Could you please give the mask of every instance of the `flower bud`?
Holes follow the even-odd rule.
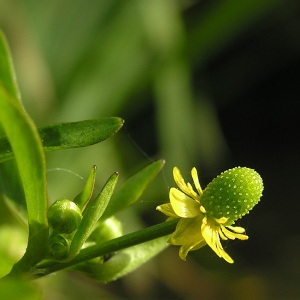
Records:
[[[122,225],[120,221],[114,217],[111,217],[99,223],[90,236],[88,240],[88,241],[93,242],[97,243],[96,244],[105,242],[105,241],[113,239],[121,236],[123,233]]]
[[[78,227],[82,219],[82,215],[81,211],[77,205],[73,202],[67,199],[56,200],[49,208],[48,211],[48,217],[49,225],[56,231],[60,233],[64,233],[69,234],[75,231]]]
[[[50,258],[56,260],[60,260],[64,259],[68,256],[70,245],[70,241],[64,236],[63,235],[56,232],[53,232],[49,239],[48,254]]]
[[[262,196],[263,186],[262,178],[260,176],[255,170],[243,167],[236,167],[222,173],[214,179],[212,181],[204,190],[200,201],[206,212],[207,216],[216,219],[224,218],[228,220],[223,224],[227,226],[234,223],[238,219],[250,211],[258,202]]]

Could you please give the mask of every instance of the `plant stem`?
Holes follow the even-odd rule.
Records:
[[[100,244],[83,249],[75,258],[67,262],[58,262],[50,261],[42,263],[36,266],[33,276],[36,278],[42,277],[51,273],[67,268],[76,264],[85,262],[94,258],[115,252],[119,251],[126,248],[149,241],[172,233],[175,229],[179,219],[174,220],[162,223],[131,233],[125,235],[105,242]]]

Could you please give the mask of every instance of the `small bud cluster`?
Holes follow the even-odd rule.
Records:
[[[73,201],[66,199],[56,200],[49,208],[48,211],[48,217],[49,225],[55,230],[60,233],[64,233],[69,234],[75,231],[78,227],[81,221],[82,217],[82,213],[80,209]]]
[[[51,234],[49,240],[49,248],[48,252],[50,257],[58,260],[66,258],[69,252],[70,245],[70,241],[74,233],[78,228],[82,219],[82,213],[80,209],[73,201],[66,199],[61,199],[56,201],[49,207],[48,212],[48,219],[49,225],[51,229]]]

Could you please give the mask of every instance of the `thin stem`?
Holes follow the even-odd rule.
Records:
[[[179,219],[174,220],[162,223],[131,233],[125,235],[115,239],[107,241],[101,244],[89,247],[84,249],[73,259],[67,262],[57,262],[51,261],[45,262],[40,264],[35,268],[33,276],[37,278],[42,277],[51,273],[67,268],[76,264],[85,262],[94,258],[108,254],[116,252],[129,247],[149,241],[172,233],[175,229]]]

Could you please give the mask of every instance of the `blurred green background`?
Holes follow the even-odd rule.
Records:
[[[249,241],[223,243],[236,262],[233,266],[220,259],[207,247],[190,254],[186,263],[178,259],[178,247],[171,247],[133,273],[121,280],[104,285],[86,279],[72,273],[62,272],[34,282],[43,289],[43,299],[209,299],[300,299],[300,235],[298,223],[299,203],[299,120],[300,22],[300,5],[298,1],[286,0],[225,0],[221,1],[161,0],[104,1],[88,0],[43,1],[31,0],[0,0],[0,25],[10,44],[25,107],[39,126],[58,122],[117,116],[125,118],[125,126],[116,136],[105,142],[88,148],[69,150],[47,154],[49,193],[51,201],[64,197],[74,197],[83,185],[86,177],[93,163],[98,166],[97,188],[99,189],[113,171],[119,171],[123,180],[151,161],[162,158],[166,160],[165,168],[144,194],[140,202],[119,216],[126,232],[161,222],[165,219],[154,207],[168,201],[168,188],[174,185],[171,171],[174,165],[179,167],[188,181],[191,167],[197,166],[203,187],[223,170],[236,166],[246,166],[256,169],[264,179],[265,187],[264,196],[252,213],[237,223],[247,229]]]

